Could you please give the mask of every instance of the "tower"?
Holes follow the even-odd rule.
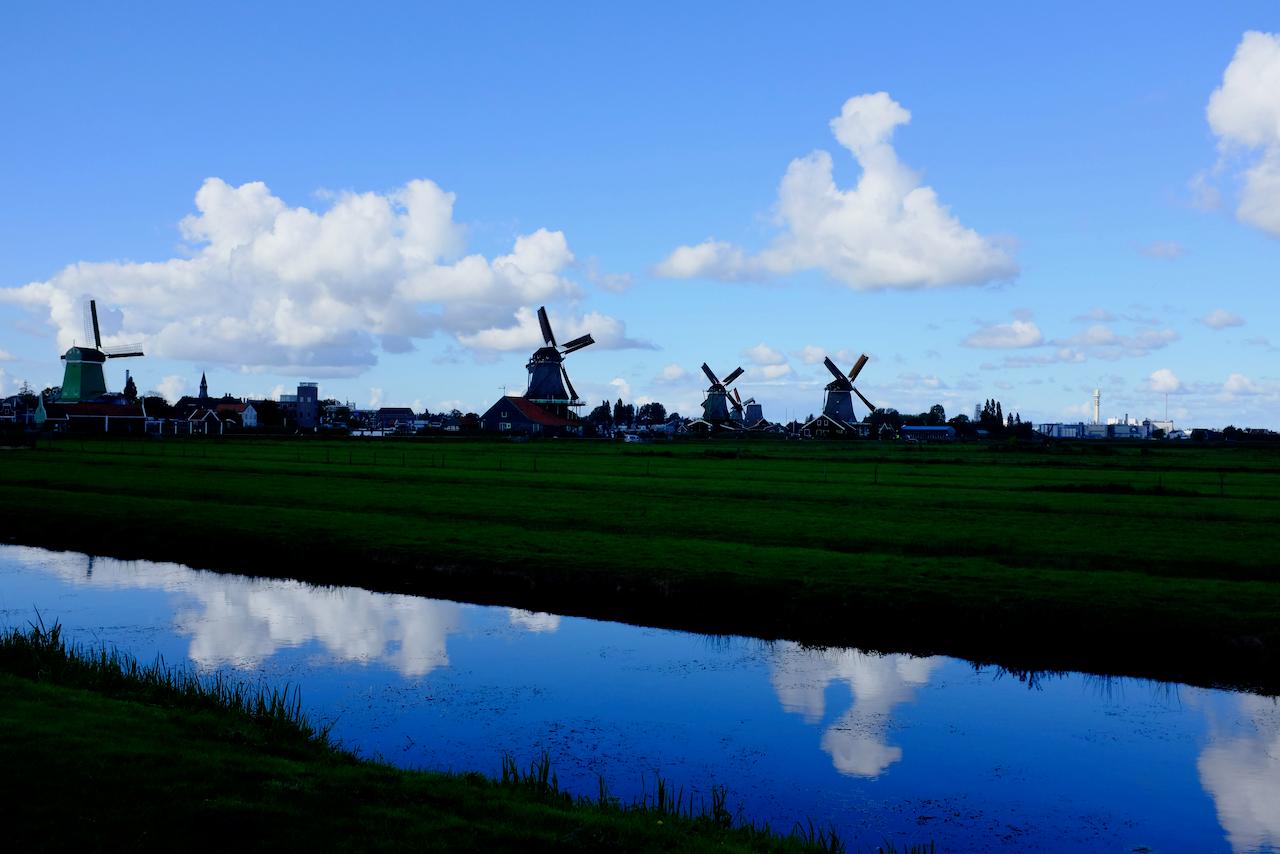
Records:
[[[1093,404],[1094,408],[1093,421],[1094,424],[1101,424],[1100,411],[1100,389],[1095,389],[1093,393]]]
[[[208,400],[208,386],[206,377],[203,371],[199,387],[199,400],[202,404],[206,404]]]

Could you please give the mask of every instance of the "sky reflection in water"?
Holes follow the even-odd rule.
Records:
[[[524,759],[549,750],[562,782],[593,793],[598,773],[623,797],[635,796],[656,772],[699,792],[723,782],[747,816],[786,828],[799,818],[834,824],[865,844],[889,837],[936,840],[948,851],[1015,845],[1054,849],[1262,851],[1280,848],[1280,712],[1273,698],[1071,675],[1031,688],[953,659],[884,655],[740,639],[718,639],[537,613],[197,571],[175,564],[126,562],[7,545],[0,548],[0,620],[20,626],[40,611],[46,621],[60,620],[75,639],[117,645],[145,659],[188,660],[201,668],[239,671],[244,678],[301,684],[305,704],[348,745],[406,766],[495,771],[504,750]]]

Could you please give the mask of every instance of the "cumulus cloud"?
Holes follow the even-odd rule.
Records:
[[[994,349],[1010,349],[1032,347],[1042,344],[1044,339],[1039,327],[1032,320],[1016,319],[1008,324],[997,324],[986,326],[974,331],[962,342],[964,346],[975,348]]]
[[[1238,315],[1224,309],[1218,308],[1211,312],[1200,320],[1203,324],[1215,330],[1220,330],[1231,327],[1242,326],[1245,322],[1243,318]]]
[[[106,345],[144,341],[149,355],[256,370],[305,371],[314,376],[355,376],[376,362],[379,351],[406,352],[416,340],[441,332],[467,340],[508,320],[517,308],[576,297],[580,289],[564,275],[575,259],[562,232],[541,229],[516,237],[510,253],[492,258],[464,253],[463,228],[453,221],[454,196],[428,180],[415,180],[389,193],[342,193],[324,210],[290,207],[259,181],[234,187],[217,178],[208,178],[195,195],[196,212],[180,221],[185,256],[156,262],[81,262],[68,266],[46,281],[0,290],[0,299],[47,313],[64,348],[80,333],[82,299],[95,295],[103,312],[123,308],[117,328],[107,330]],[[597,315],[592,325],[605,331],[603,346],[632,346],[619,321]]]
[[[779,365],[786,362],[786,355],[762,342],[743,351],[743,356],[756,365],[764,366],[771,365]]]
[[[13,361],[14,357],[8,352],[3,349],[0,349],[0,362],[7,361]]]
[[[747,373],[749,378],[754,381],[773,381],[792,374],[792,367],[788,364],[773,364],[759,365],[749,369]]]
[[[1182,382],[1173,371],[1167,368],[1162,368],[1151,373],[1148,379],[1148,384],[1151,391],[1159,393],[1174,393],[1180,391],[1182,387]]]
[[[850,98],[829,125],[836,139],[852,154],[863,171],[855,187],[845,190],[835,184],[831,154],[820,150],[792,161],[779,185],[776,218],[781,230],[767,249],[754,255],[728,242],[713,240],[676,249],[654,268],[657,275],[674,278],[704,277],[725,280],[763,279],[815,268],[856,289],[941,287],[950,285],[977,284],[1011,278],[1019,270],[1008,249],[962,225],[939,200],[933,188],[921,184],[919,175],[900,162],[890,140],[895,128],[910,121],[910,113],[884,92]]]
[[[1259,394],[1261,390],[1255,382],[1243,374],[1237,373],[1231,373],[1224,383],[1223,388],[1224,393],[1231,396],[1246,396]]]
[[[157,385],[155,390],[170,403],[175,402],[186,393],[188,386],[186,378],[179,375],[166,375]]]
[[[1222,154],[1242,153],[1249,164],[1242,174],[1243,184],[1236,213],[1238,219],[1280,238],[1280,35],[1251,31],[1245,33],[1224,73],[1221,86],[1212,93],[1206,112],[1211,129],[1218,137]]]
[[[668,363],[662,370],[660,376],[660,380],[666,382],[673,382],[681,380],[687,375],[687,371],[677,363]]]
[[[632,399],[632,389],[628,381],[621,377],[616,377],[609,381],[609,385],[624,402]]]

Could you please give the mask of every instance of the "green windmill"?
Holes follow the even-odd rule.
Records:
[[[103,367],[107,359],[143,356],[140,345],[106,348],[102,347],[95,300],[90,300],[86,320],[86,334],[91,331],[94,346],[73,346],[61,357],[66,363],[59,402],[78,402],[92,400],[106,393],[106,388]]]

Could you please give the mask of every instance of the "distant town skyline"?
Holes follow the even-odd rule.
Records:
[[[737,386],[777,422],[821,411],[825,354],[844,366],[869,353],[858,387],[876,404],[916,413],[940,402],[953,417],[992,397],[1034,423],[1093,419],[1093,389],[1101,389],[1103,418],[1168,416],[1179,426],[1280,426],[1280,335],[1274,290],[1280,265],[1280,14],[1272,3],[1140,5],[882,9],[824,5],[804,9],[659,5],[639,9],[346,7],[184,9],[86,6],[11,9],[0,53],[0,113],[10,131],[0,143],[0,395],[61,383],[61,353],[82,336],[82,303],[96,297],[106,344],[142,343],[147,355],[128,364],[141,391],[194,395],[203,372],[213,395],[275,396],[315,380],[324,399],[482,413],[501,392],[523,392],[527,357],[541,341],[535,310],[545,303],[561,338],[591,333],[597,344],[569,359],[574,386],[590,405],[618,398],[697,415],[705,383],[699,365],[747,369]],[[108,365],[107,385],[122,388],[125,367]]]

